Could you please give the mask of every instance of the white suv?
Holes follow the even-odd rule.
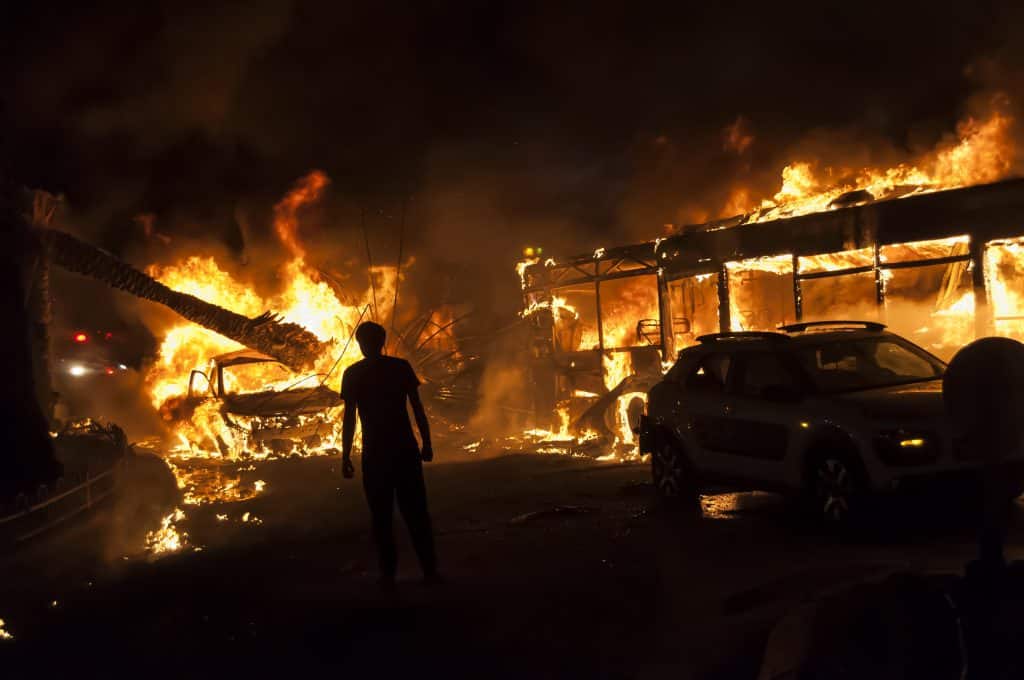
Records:
[[[654,484],[662,498],[693,498],[703,482],[725,483],[741,487],[799,493],[824,519],[846,521],[853,506],[868,492],[895,489],[906,483],[952,473],[959,476],[980,467],[966,448],[954,445],[941,398],[944,362],[878,323],[841,321],[792,324],[773,332],[721,333],[700,338],[700,344],[680,351],[676,365],[649,391],[647,413],[639,427],[641,450],[651,454]]]

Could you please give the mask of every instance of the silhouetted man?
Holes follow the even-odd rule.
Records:
[[[381,586],[388,590],[394,585],[397,557],[392,523],[395,499],[410,533],[426,581],[438,581],[434,545],[421,461],[432,461],[433,455],[427,418],[418,392],[419,381],[408,361],[383,355],[387,331],[377,323],[365,322],[356,329],[355,337],[365,358],[347,369],[342,378],[341,397],[345,402],[343,429],[343,476],[350,479],[354,473],[351,454],[357,410],[362,428],[362,462],[363,484],[372,518],[373,535],[378,549]],[[411,405],[423,444],[421,452],[413,433],[406,408],[407,399]]]

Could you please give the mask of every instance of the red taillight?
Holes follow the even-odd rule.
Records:
[[[78,343],[86,343],[88,340],[88,335],[83,332],[77,332],[73,337],[74,341]]]
[[[105,373],[108,375],[114,375],[115,371],[116,370],[112,367],[109,366],[105,368]]]

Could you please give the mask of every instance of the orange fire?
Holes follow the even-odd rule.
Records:
[[[997,181],[1006,178],[1012,170],[1016,154],[1012,137],[1013,120],[1005,111],[1005,99],[996,98],[992,112],[984,119],[969,117],[959,123],[954,141],[946,142],[912,162],[885,168],[873,167],[822,167],[813,159],[796,160],[785,166],[781,174],[781,186],[772,197],[755,202],[746,187],[734,188],[722,213],[723,217],[748,212],[747,222],[759,222],[825,211],[835,208],[836,198],[862,189],[871,195],[864,200],[880,200]]]
[[[287,389],[323,386],[337,392],[344,369],[359,359],[358,349],[353,343],[341,354],[361,318],[369,318],[374,295],[369,289],[343,302],[333,286],[306,262],[305,250],[298,237],[299,209],[319,199],[329,180],[322,172],[314,171],[298,181],[293,189],[274,207],[274,229],[293,257],[279,266],[280,289],[268,295],[260,295],[252,284],[228,273],[212,256],[190,256],[173,265],[149,267],[148,273],[169,287],[253,318],[270,309],[287,321],[299,324],[317,336],[329,348],[316,361],[312,373],[300,375],[275,362],[247,364],[223,370],[224,388],[234,394],[279,392]],[[211,358],[245,348],[192,322],[180,321],[163,332],[156,359],[148,369],[145,380],[151,401],[156,408],[187,396],[191,377],[193,395],[199,402],[189,418],[172,424],[171,465],[189,504],[243,500],[261,492],[263,483],[242,485],[241,476],[220,472],[216,475],[195,473],[194,460],[208,458],[232,463],[246,458],[258,460],[283,454],[314,455],[331,453],[340,446],[340,406],[312,415],[298,415],[291,426],[302,428],[312,417],[323,419],[310,443],[288,450],[264,447],[251,436],[258,417],[231,416],[229,423],[221,412],[221,402],[210,394],[209,383],[215,380],[211,367]],[[397,282],[395,267],[373,267],[379,318],[387,318]]]
[[[274,225],[278,236],[295,258],[302,260],[305,256],[305,251],[298,237],[299,220],[297,211],[304,206],[317,202],[329,182],[328,178],[322,171],[314,170],[298,181],[290,192],[279,202],[274,206]]]

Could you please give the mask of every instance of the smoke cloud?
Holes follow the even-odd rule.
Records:
[[[395,263],[405,206],[404,254],[417,257],[409,281],[427,297],[461,297],[500,316],[510,314],[519,301],[511,265],[524,245],[542,245],[548,253],[573,253],[659,235],[666,225],[704,221],[741,209],[779,190],[781,169],[796,158],[851,166],[905,161],[941,143],[967,115],[979,115],[1001,91],[1015,119],[1024,99],[1021,49],[1014,36],[1023,12],[1009,1],[931,6],[927,12],[880,2],[785,12],[774,6],[671,8],[659,13],[541,3],[451,3],[413,7],[384,3],[263,0],[256,3],[154,3],[125,9],[121,3],[18,8],[5,27],[3,118],[3,153],[21,184],[67,194],[70,228],[141,266],[196,249],[223,251],[244,267],[272,260],[281,246],[271,229],[273,206],[296,179],[319,167],[332,181],[322,206],[303,218],[301,235],[337,273],[365,267],[364,230],[377,263]]]

